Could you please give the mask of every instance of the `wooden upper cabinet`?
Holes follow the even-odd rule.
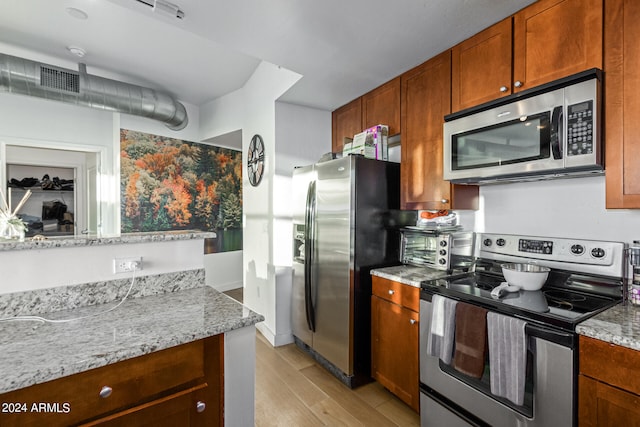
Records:
[[[478,186],[455,186],[443,180],[443,134],[444,116],[451,111],[450,95],[451,85],[451,51],[450,49],[406,73],[401,76],[402,145],[401,154],[401,208],[406,209],[477,209],[478,197]]]
[[[447,51],[402,75],[402,113],[401,186],[401,208],[406,209],[444,209],[450,207],[450,183],[442,180],[443,157],[442,149],[444,116],[450,112],[450,90],[451,52]]]
[[[603,68],[603,0],[540,0],[508,18],[475,35],[452,48],[452,111],[457,111],[540,85],[592,68]]]
[[[606,208],[640,208],[640,170],[637,159],[640,158],[640,97],[640,51],[636,43],[640,38],[640,3],[636,0],[607,0],[605,13],[604,58],[605,83],[604,134],[606,153]]]
[[[395,135],[400,133],[400,105],[401,99],[400,76],[367,93],[362,98],[362,128],[365,129],[380,124],[384,124],[389,126],[389,135]]]
[[[513,88],[514,92],[531,88],[591,68],[602,68],[603,34],[603,0],[541,0],[514,14],[513,47]]]
[[[353,138],[354,135],[362,131],[362,98],[360,97],[332,112],[332,152],[342,152],[344,141],[344,137]]]
[[[452,48],[452,111],[457,111],[511,94],[512,90],[512,18],[509,17],[459,44]]]

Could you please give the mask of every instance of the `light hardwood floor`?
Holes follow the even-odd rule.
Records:
[[[293,344],[275,348],[257,331],[256,346],[256,374],[255,425],[260,427],[275,426],[420,426],[419,415],[376,382],[371,383],[352,390],[344,385]]]
[[[255,402],[255,425],[259,427],[281,426],[292,427],[321,426],[420,426],[419,415],[376,382],[371,383],[352,390],[345,386],[294,344],[273,348],[260,332],[256,332],[256,379]],[[242,303],[242,289],[224,292]]]

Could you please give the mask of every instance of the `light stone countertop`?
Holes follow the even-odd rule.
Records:
[[[605,311],[577,325],[576,332],[579,334],[636,350],[640,350],[640,307],[629,305],[625,306],[620,304]]]
[[[448,275],[446,271],[425,267],[403,265],[388,267],[371,269],[371,275],[391,280],[415,287],[420,287],[420,283],[425,280],[429,280],[452,275],[450,272]]]
[[[86,236],[50,237],[43,240],[36,240],[27,237],[23,243],[16,240],[8,240],[0,239],[0,251],[28,250],[35,249],[66,248],[72,247],[95,246],[113,245],[117,244],[157,242],[213,238],[217,237],[215,232],[188,231],[167,231],[163,232],[135,233],[126,233],[119,236],[106,237]]]
[[[65,323],[43,323],[32,321],[18,321],[0,322],[0,394],[84,371],[244,327],[263,321],[264,317],[250,310],[231,298],[202,283],[171,292],[128,299],[120,306],[111,312],[102,313],[116,305],[118,300],[109,303],[58,311],[42,316],[51,319],[66,319],[88,316],[92,317]]]

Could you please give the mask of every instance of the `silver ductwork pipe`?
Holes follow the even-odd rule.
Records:
[[[0,53],[0,91],[39,97],[109,111],[118,112],[145,117],[163,122],[172,130],[179,131],[187,126],[188,118],[185,106],[165,93],[151,89],[101,77],[87,74],[85,64],[79,64],[79,71],[75,71]]]

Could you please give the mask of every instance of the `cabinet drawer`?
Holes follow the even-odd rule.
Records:
[[[634,393],[640,396],[640,352],[624,347],[588,337],[581,336],[579,342],[580,350],[579,369],[581,374],[586,375],[595,379]]]
[[[202,402],[198,397],[206,387],[206,383],[147,403],[82,425],[80,427],[102,426],[106,427],[151,426],[155,427],[166,426],[187,426],[214,425],[215,417],[208,417],[206,407],[198,413],[198,403]]]
[[[109,365],[55,380],[10,392],[0,396],[1,402],[24,402],[29,413],[2,414],[0,425],[5,426],[17,426],[68,425],[158,398],[163,393],[182,385],[189,384],[193,385],[204,382],[204,342],[200,340]],[[34,404],[44,403],[52,405],[39,413],[31,410]],[[111,394],[107,397],[100,397],[101,391],[105,387],[111,387]]]
[[[404,284],[376,276],[372,276],[372,293],[374,295],[391,302],[408,308],[411,310],[418,312],[419,310],[419,288],[409,285]]]

